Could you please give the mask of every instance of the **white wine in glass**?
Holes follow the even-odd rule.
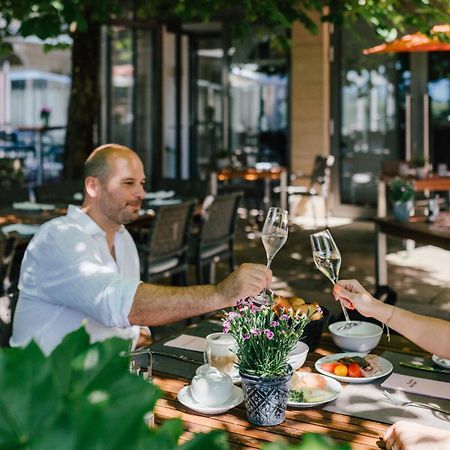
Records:
[[[273,259],[280,249],[282,248],[286,241],[288,236],[288,212],[281,208],[271,207],[266,217],[261,236],[264,247],[266,251],[267,261],[267,267],[270,268]]]
[[[329,278],[333,285],[338,281],[339,272],[341,265],[341,256],[336,244],[329,230],[329,229],[310,235],[311,244],[313,253],[313,257],[316,267]],[[354,323],[350,321],[347,311],[341,300],[341,303],[342,310],[346,321],[349,325]]]

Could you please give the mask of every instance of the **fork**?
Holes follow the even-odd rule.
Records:
[[[390,393],[385,390],[384,392],[383,390],[383,395],[385,396],[386,400],[395,405],[400,406],[412,406],[419,407],[436,411],[440,412],[447,415],[450,415],[450,411],[445,410],[439,407],[432,404],[419,402],[409,401],[403,400],[393,397]]]

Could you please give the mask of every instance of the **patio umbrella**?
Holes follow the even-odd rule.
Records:
[[[410,34],[389,43],[382,44],[363,50],[363,54],[393,53],[398,52],[420,52],[443,51],[450,51],[450,43],[441,41],[437,36],[429,37],[419,32],[418,33]],[[432,28],[431,34],[444,33],[450,36],[450,25],[437,25]]]

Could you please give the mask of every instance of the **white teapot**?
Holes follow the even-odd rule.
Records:
[[[230,376],[207,364],[205,364],[197,369],[196,373],[191,382],[191,393],[194,400],[203,405],[208,406],[217,406],[226,403],[231,397],[233,388],[233,384]]]

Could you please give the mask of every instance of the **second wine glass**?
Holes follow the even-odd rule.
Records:
[[[329,230],[329,229],[310,235],[311,244],[313,253],[313,257],[316,267],[329,278],[333,285],[338,281],[339,272],[341,264],[341,255],[335,242]],[[347,323],[346,326],[351,327],[355,323],[350,321],[347,310],[341,300],[341,305],[344,316]]]

